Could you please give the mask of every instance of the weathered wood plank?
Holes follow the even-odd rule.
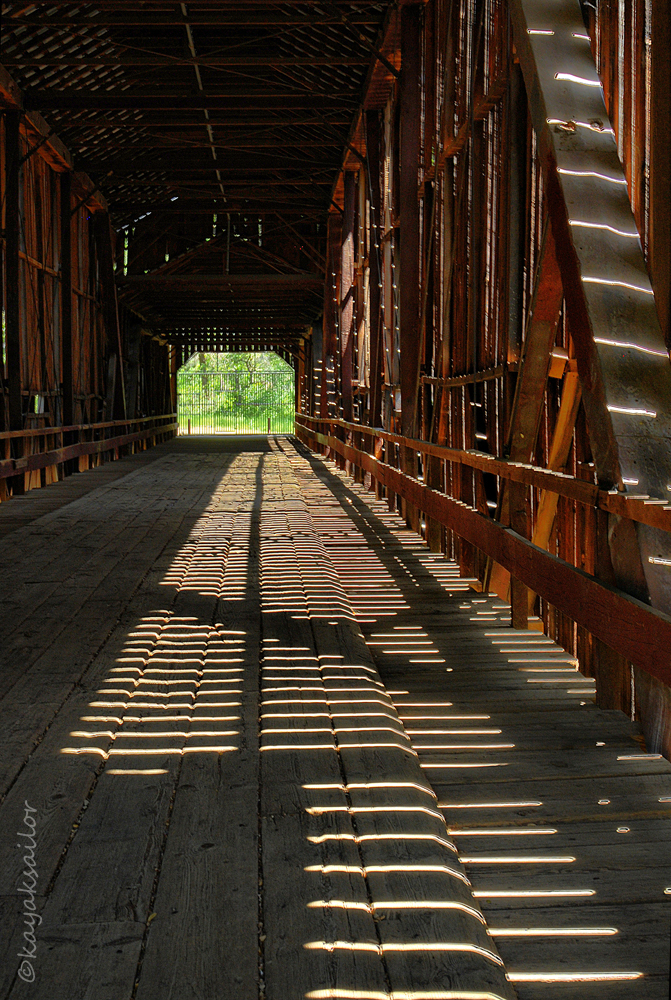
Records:
[[[56,926],[42,925],[38,931],[39,948],[35,963],[36,979],[28,986],[18,980],[8,995],[13,1000],[25,997],[27,993],[41,1000],[67,1000],[75,995],[85,1000],[115,1000],[121,995],[128,995],[132,989],[134,976],[141,947],[144,925],[133,920],[120,920],[112,922],[82,922],[61,923]]]
[[[229,756],[190,754],[182,767],[170,820],[170,830],[162,862],[159,886],[152,911],[156,916],[149,925],[138,990],[138,998],[161,996],[190,997],[223,996],[232,989],[241,1000],[258,998],[258,931],[257,784],[241,784],[255,774],[257,755]]]

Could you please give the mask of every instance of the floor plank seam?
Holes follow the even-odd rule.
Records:
[[[170,831],[170,824],[178,791],[183,761],[181,757],[177,768],[167,812],[163,837],[155,869],[155,873],[148,901],[148,915],[144,928],[130,1000],[136,1000],[138,990],[140,985],[142,970],[147,948],[148,937],[151,929],[151,921],[156,914],[154,908],[158,892],[163,862],[166,852]]]
[[[266,1000],[265,949],[266,936],[264,898],[265,889],[263,851],[263,806],[261,781],[257,786],[257,938],[258,966],[258,1000]],[[263,633],[262,623],[260,620],[258,651],[258,688],[259,694],[257,706],[257,737],[260,743],[260,735],[263,728],[263,699],[261,693],[263,689],[263,670],[264,666]],[[260,609],[259,616],[262,620]]]

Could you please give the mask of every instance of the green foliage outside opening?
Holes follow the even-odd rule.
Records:
[[[179,433],[215,434],[220,433],[242,434],[247,433],[272,434],[292,433],[294,429],[295,382],[293,369],[274,353],[198,353],[193,355],[177,373],[178,417]]]

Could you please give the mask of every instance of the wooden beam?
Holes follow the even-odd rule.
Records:
[[[400,300],[400,365],[401,429],[404,437],[418,437],[418,415],[420,355],[420,215],[417,194],[419,178],[421,131],[421,42],[423,9],[419,5],[413,4],[401,8],[400,147],[398,153],[399,170],[400,242],[399,267],[397,278]],[[409,449],[401,449],[401,468],[410,475],[417,475],[417,455]],[[411,527],[416,530],[419,524],[419,510],[404,503],[401,511]]]
[[[350,119],[341,113],[331,116],[325,112],[319,116],[304,111],[292,116],[285,114],[281,116],[266,114],[262,112],[247,114],[243,112],[225,114],[222,110],[214,113],[211,122],[213,128],[233,129],[237,128],[248,129],[252,124],[256,127],[283,129],[288,126],[331,126],[335,128],[342,128],[350,125]],[[203,129],[203,115],[196,113],[190,115],[186,112],[179,115],[163,115],[149,116],[146,112],[140,120],[98,115],[89,115],[82,119],[75,119],[69,124],[69,128],[79,128],[83,130],[115,128],[121,131],[179,128],[188,129]]]
[[[342,225],[340,216],[335,212],[330,212],[327,221],[327,236],[326,269],[323,297],[323,343],[320,398],[319,409],[320,416],[326,418],[332,414],[333,394],[334,359],[336,352],[336,313],[338,300],[341,238]]]
[[[369,239],[369,266],[370,270],[369,287],[370,337],[370,408],[369,421],[372,426],[379,426],[381,422],[381,414],[383,371],[381,317],[381,259],[382,209],[380,183],[381,145],[382,141],[380,115],[377,110],[365,111],[367,161],[366,168],[371,219]]]
[[[547,464],[547,469],[562,472],[566,464],[573,439],[575,424],[581,399],[580,381],[577,372],[568,371],[565,376],[562,385],[561,400]],[[547,491],[543,491],[540,498],[532,540],[534,544],[544,549],[548,548],[560,495]]]
[[[269,67],[277,69],[299,67],[348,67],[369,65],[368,57],[337,56],[288,56],[268,54],[264,55],[199,55],[195,57],[164,54],[152,52],[136,55],[127,53],[115,55],[93,53],[84,57],[73,55],[60,56],[41,53],[30,53],[25,56],[9,56],[2,61],[5,67],[33,67],[52,66],[62,68],[89,68],[95,66],[128,67],[163,67],[168,69],[185,66],[232,68],[256,68]]]
[[[108,388],[108,416],[116,418],[125,418],[128,414],[126,402],[126,383],[124,375],[123,349],[119,316],[112,247],[112,229],[109,216],[105,213],[100,215],[97,221],[98,248],[100,276],[103,298],[103,310],[107,339],[107,348],[110,367],[114,366],[114,374],[110,373],[111,382]]]
[[[669,140],[668,124],[671,113],[671,78],[667,57],[671,47],[671,11],[667,3],[651,5],[652,25],[651,72],[650,193],[650,269],[660,323],[667,345],[671,347],[671,144]]]
[[[354,298],[355,294],[354,273],[354,246],[355,234],[354,230],[356,183],[356,174],[352,171],[346,171],[344,177],[344,209],[342,223],[340,278],[340,354],[341,376],[341,402],[343,418],[348,421],[352,420],[352,409],[353,399],[352,395],[354,328]]]
[[[597,484],[543,468],[504,460],[479,451],[466,451],[437,445],[417,439],[411,440],[379,428],[366,427],[367,433],[384,441],[412,448],[426,457],[432,456],[444,461],[499,476],[510,482],[518,482],[543,490],[548,490],[575,502],[607,511],[621,518],[628,519],[671,533],[671,498],[653,498],[643,495],[624,494],[618,491],[606,491],[599,488]],[[335,425],[342,425],[353,431],[360,431],[361,424],[347,424],[343,421],[329,420]],[[319,419],[314,419],[314,423],[324,423]]]
[[[28,89],[24,92],[24,106],[30,110],[153,110],[166,111],[182,109],[189,110],[226,110],[239,109],[268,111],[272,109],[281,111],[301,109],[333,111],[340,104],[351,104],[353,111],[357,103],[357,95],[354,91],[341,93],[335,92],[327,96],[314,93],[299,94],[295,92],[277,93],[276,89],[269,89],[205,95],[197,92],[193,94],[153,92],[127,90],[118,92],[48,88],[44,90]]]
[[[312,368],[311,373],[312,389],[310,415],[316,416],[321,414],[324,344],[323,316],[313,323],[312,332]]]
[[[507,363],[519,363],[523,338],[524,320],[523,300],[525,277],[525,240],[528,170],[527,101],[521,71],[518,64],[513,64],[506,108],[508,151],[508,182],[506,188],[507,201],[506,208],[506,248],[508,260],[507,277]]]
[[[671,683],[671,665],[668,654],[671,644],[671,617],[535,546],[532,542],[459,501],[432,490],[418,481],[329,435],[314,432],[298,419],[297,428],[299,436],[309,444],[310,440],[329,447],[351,463],[358,464],[385,485],[483,551],[525,584],[609,646],[667,685]]]
[[[166,179],[160,175],[168,173],[178,179],[185,177],[190,180],[192,175],[220,173],[227,178],[233,178],[243,181],[260,176],[267,176],[268,168],[264,160],[254,156],[233,154],[215,164],[213,160],[199,153],[197,157],[186,156],[186,150],[180,150],[169,156],[164,153],[159,157],[153,158],[151,166],[152,174],[157,176],[159,185]],[[86,171],[98,175],[109,171],[111,176],[118,178],[131,178],[140,173],[138,183],[145,184],[146,167],[132,160],[116,158],[94,159],[82,157],[81,164]],[[285,173],[292,179],[305,179],[305,157],[279,154],[272,159],[273,181],[279,184],[287,180]],[[332,159],[319,162],[310,158],[310,177],[318,177],[318,184],[331,183],[332,169]]]
[[[508,487],[510,522],[511,529],[523,538],[528,538],[529,506],[528,488],[524,485],[519,483],[509,483]],[[511,626],[516,629],[526,629],[528,624],[529,589],[520,577],[507,571],[510,579]]]
[[[528,463],[533,455],[543,410],[543,402],[560,313],[563,293],[551,227],[547,223],[543,236],[540,258],[535,280],[531,306],[527,324],[515,394],[512,408],[507,448],[509,460]],[[486,573],[484,586],[507,599],[510,579],[505,567],[490,565]],[[497,516],[503,525],[510,523],[510,501],[507,485],[503,484],[499,497]]]
[[[0,104],[7,108],[22,112],[20,116],[20,133],[26,140],[28,149],[22,155],[27,158],[33,155],[39,155],[55,172],[73,171],[73,161],[69,151],[39,113],[24,110],[22,92],[4,67],[0,64]],[[74,190],[77,195],[84,198],[83,204],[89,204],[95,210],[107,208],[102,195],[94,189],[93,183],[85,174],[77,172],[75,176]]]
[[[264,286],[271,290],[302,287],[321,293],[324,281],[320,275],[314,273],[296,274],[246,274],[218,275],[202,274],[153,274],[149,274],[129,275],[117,278],[117,283],[120,288],[142,287],[176,287],[221,289],[238,288],[248,286]]]
[[[549,470],[562,471],[565,467],[573,440],[574,430],[581,399],[580,381],[577,372],[567,371],[563,380],[560,406],[554,431],[547,464]],[[547,491],[541,492],[531,541],[541,549],[549,550],[550,540],[558,506],[559,494]],[[532,615],[536,596],[533,591],[528,591],[528,614]]]
[[[422,7],[412,4],[401,9],[401,29],[402,63],[400,90],[399,202],[400,206],[400,269],[397,277],[400,293],[400,356],[401,420],[402,434],[407,437],[417,437],[417,407],[419,387],[419,329],[420,307],[419,263],[420,259],[419,234],[419,208],[417,194],[420,157],[421,89],[421,39]]]
[[[239,137],[228,132],[228,125],[223,125],[227,133],[226,137],[212,142],[200,137],[202,129],[183,127],[169,135],[163,134],[156,136],[149,134],[141,128],[130,138],[129,147],[137,154],[146,149],[188,151],[200,149],[210,149],[232,151],[265,150],[277,151],[278,143],[283,141],[277,137],[252,138],[246,133]],[[292,138],[291,145],[294,150],[316,150],[341,149],[342,143],[339,136],[325,136],[318,138]],[[123,143],[119,141],[115,152],[123,151]]]
[[[245,9],[240,11],[208,13],[189,10],[187,17],[180,16],[177,6],[173,12],[119,10],[108,12],[103,10],[82,20],[76,16],[42,15],[38,18],[19,14],[7,15],[6,26],[8,31],[17,26],[43,30],[54,27],[67,28],[85,33],[96,27],[136,27],[140,28],[198,26],[218,28],[295,27],[319,27],[341,23],[341,16],[337,13],[297,14],[284,9],[262,11],[258,13]],[[353,24],[378,25],[379,17],[373,12],[348,13],[347,21]]]
[[[70,172],[63,172],[60,176],[60,283],[61,335],[62,403],[61,420],[63,424],[70,425],[75,423],[74,400],[74,380],[72,342],[72,222],[71,202],[72,178]]]
[[[226,212],[259,216],[274,216],[278,214],[303,217],[308,215],[322,219],[326,205],[318,202],[302,203],[284,200],[280,197],[276,197],[272,190],[272,185],[268,185],[269,190],[266,197],[238,202],[231,199],[212,200],[208,203],[183,200],[179,203],[158,204],[146,201],[130,203],[115,201],[110,210],[115,217],[124,219],[129,217],[136,221],[141,221],[136,217],[149,213],[159,216],[172,215],[182,215],[186,216],[201,215],[211,216],[216,213]]]
[[[549,224],[544,233],[539,263],[534,285],[532,301],[524,340],[508,438],[508,456],[511,461],[530,462],[535,448],[543,407],[543,402],[560,313],[563,293],[554,240]]]
[[[671,479],[671,367],[629,199],[612,127],[608,117],[589,44],[584,39],[584,25],[579,0],[561,0],[561,30],[550,37],[529,33],[547,14],[545,0],[511,0],[510,7],[514,41],[530,99],[530,109],[545,173],[546,191],[572,336],[574,340],[592,451],[600,484],[632,492],[632,486],[623,480],[636,480],[634,491],[663,496]],[[611,552],[619,586],[635,586],[643,571],[652,603],[671,612],[671,589],[668,568],[660,559],[671,559],[671,540],[644,528],[626,542],[621,536]]]
[[[638,236],[613,129],[606,110],[578,0],[561,0],[561,29],[549,37],[529,32],[548,14],[545,0],[510,0],[513,38],[524,76],[541,161],[545,169],[545,188],[566,298],[567,314],[575,345],[592,452],[600,485],[659,496],[671,480],[671,369],[647,267]],[[671,582],[667,566],[671,559],[671,537],[650,528],[610,519],[607,535],[614,578],[621,588],[651,601],[653,606],[671,613]],[[641,703],[643,727],[649,750],[671,752],[671,690],[659,687],[653,697]],[[623,692],[629,672],[622,661],[612,690]]]
[[[9,430],[22,430],[24,425],[22,389],[23,385],[23,339],[21,298],[20,235],[21,218],[20,213],[20,188],[22,181],[20,131],[20,113],[14,109],[4,112],[5,128],[5,330],[5,341],[7,369]],[[14,485],[14,492],[23,492],[22,483],[17,481]]]
[[[0,461],[0,479],[8,478],[78,459],[80,456],[105,453],[134,442],[147,439],[163,433],[171,433],[178,429],[177,423],[169,422],[143,431],[130,433],[96,441],[83,441],[45,452],[39,452],[15,459]],[[91,430],[108,425],[108,423],[90,425]],[[48,431],[54,431],[49,427]]]

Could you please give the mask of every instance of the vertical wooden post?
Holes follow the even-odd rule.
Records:
[[[409,437],[416,437],[417,404],[419,369],[419,309],[420,303],[419,274],[419,219],[418,186],[420,141],[421,94],[420,87],[420,46],[421,8],[415,4],[402,7],[401,18],[401,35],[402,57],[400,106],[400,273],[399,277],[400,297],[400,322],[402,435]]]
[[[653,3],[651,7],[653,43],[651,53],[652,72],[651,91],[650,171],[651,181],[650,222],[650,264],[652,281],[660,324],[668,346],[671,342],[671,202],[669,195],[671,188],[671,147],[669,143],[668,123],[671,106],[671,77],[668,71],[668,54],[671,43],[671,11],[667,3]]]
[[[181,349],[173,345],[168,346],[169,353],[170,375],[170,412],[177,413],[177,373],[179,365],[179,357]]]
[[[540,258],[534,284],[532,301],[527,323],[521,362],[512,409],[507,446],[508,456],[512,461],[529,462],[533,454],[543,411],[543,403],[553,347],[560,315],[563,291],[552,230],[548,221],[544,232]],[[508,590],[510,575],[504,568],[490,561],[485,577],[485,587],[505,599]],[[509,486],[502,484],[497,515],[502,524],[508,524]]]
[[[593,638],[594,667],[594,675],[596,682],[596,702],[599,707],[605,709],[617,709],[629,713],[631,709],[631,684],[629,663],[621,655],[598,639]],[[596,508],[595,555],[595,575],[610,585],[621,585],[612,563],[611,546],[609,539],[609,514]]]
[[[506,236],[508,260],[507,283],[507,359],[509,363],[520,361],[523,327],[524,253],[527,169],[527,102],[523,79],[519,65],[512,64],[509,92],[507,98],[508,121],[509,181],[507,189]]]
[[[318,416],[321,412],[321,388],[323,376],[323,320],[319,320],[314,323],[312,333],[312,361],[311,380],[312,388],[310,416]]]
[[[305,339],[301,338],[297,360],[295,384],[296,388],[295,411],[302,414],[304,411],[303,403],[305,387],[305,369],[306,343]]]
[[[381,319],[381,260],[382,212],[380,182],[381,126],[379,111],[366,111],[366,143],[371,225],[369,251],[370,355],[370,382],[371,386],[370,417],[370,425],[376,427],[381,425],[381,410],[383,371],[382,358]]]
[[[344,420],[352,422],[353,414],[352,385],[353,367],[354,315],[354,279],[355,275],[354,234],[356,179],[354,171],[346,171],[344,175],[344,212],[342,222],[341,262],[340,275],[340,358],[342,415]]]
[[[333,393],[334,386],[333,368],[336,345],[336,304],[338,284],[341,224],[340,218],[336,212],[330,212],[327,224],[327,254],[324,297],[323,326],[323,344],[320,401],[319,413],[322,418],[331,416],[329,396]]]
[[[401,40],[402,60],[400,94],[400,177],[399,186],[400,218],[400,272],[398,279],[400,290],[400,346],[401,432],[405,437],[417,438],[417,416],[420,356],[419,331],[420,306],[419,263],[420,256],[418,186],[419,176],[421,103],[421,39],[422,7],[408,4],[401,9]],[[415,452],[402,447],[401,468],[414,478],[417,473]],[[419,511],[404,504],[406,520],[415,531],[419,529]]]
[[[99,213],[97,219],[98,249],[105,321],[109,353],[115,359],[114,372],[114,385],[108,385],[108,397],[111,401],[112,408],[107,415],[107,419],[123,419],[127,418],[122,342],[112,255],[112,236],[109,216],[105,213]]]
[[[439,342],[434,363],[435,372],[441,379],[450,375],[450,365],[452,321],[452,291],[455,243],[453,230],[455,209],[454,190],[455,161],[449,158],[442,166],[442,179],[439,173],[441,167],[438,163],[436,194],[440,185],[442,205],[440,220],[442,231],[443,265],[439,288]],[[444,387],[437,386],[434,391],[431,440],[439,444],[447,444],[450,401],[450,391]],[[438,140],[441,145],[452,131],[448,128],[454,110],[455,100],[455,73],[445,73]],[[455,22],[460,12],[458,5],[453,4],[445,12],[446,18],[444,44],[445,65],[454,66],[456,57],[456,40],[460,34]],[[427,463],[427,484],[437,490],[445,489],[450,475],[449,466],[437,457],[429,457]],[[430,549],[435,552],[443,551],[448,537],[442,525],[427,517],[426,539]],[[464,158],[463,153],[460,159],[460,171],[463,171]]]
[[[525,484],[512,481],[508,483],[510,519],[510,525],[513,530],[524,537],[528,537],[528,489]],[[513,576],[511,580],[511,626],[516,629],[528,629],[528,588],[520,581]]]
[[[385,459],[385,449],[384,440],[376,435],[373,439],[373,454],[376,460],[383,463]],[[385,486],[376,478],[374,483],[376,498],[381,499],[385,496]]]
[[[62,388],[62,410],[61,417],[63,425],[75,424],[72,340],[72,241],[71,226],[72,222],[71,207],[71,174],[67,171],[60,174],[60,262],[61,338]]]
[[[6,287],[5,315],[6,325],[6,350],[9,397],[9,430],[23,430],[22,379],[22,342],[20,296],[20,267],[19,260],[20,238],[20,205],[19,190],[21,174],[20,168],[19,111],[5,111],[5,136],[6,140],[5,161],[6,174],[5,181],[5,229],[6,251],[5,267]]]
[[[40,386],[44,391],[48,385],[48,366],[47,325],[45,313],[45,270],[41,266],[37,271],[36,279],[37,293],[36,313],[37,329],[37,342],[39,346],[40,364]],[[43,220],[44,216],[41,186],[38,182],[34,187],[32,196],[34,200],[35,236],[36,257],[41,263],[46,264],[44,244]],[[47,212],[51,207],[47,199]],[[38,482],[41,474],[37,472]],[[46,475],[50,475],[47,470]]]

